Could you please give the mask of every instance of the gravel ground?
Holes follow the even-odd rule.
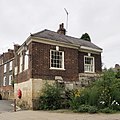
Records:
[[[100,114],[102,113],[98,114],[89,114],[73,113],[67,112],[61,113],[57,111],[52,112],[48,111],[19,111],[15,112],[5,112],[0,114],[0,120],[120,120],[120,114]]]

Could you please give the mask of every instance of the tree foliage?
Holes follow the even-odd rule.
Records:
[[[84,33],[84,35],[83,33],[80,39],[87,40],[85,41],[90,41],[91,43],[91,39],[88,33]]]

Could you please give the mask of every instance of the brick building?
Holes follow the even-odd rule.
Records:
[[[0,56],[0,92],[3,97],[3,99],[13,98],[13,88],[12,84],[13,76],[13,65],[14,55],[13,50],[9,49],[8,48],[8,52],[6,52],[1,55]]]
[[[72,89],[77,85],[81,86],[87,84],[85,83],[89,83],[91,78],[95,78],[96,75],[102,71],[101,65],[101,55],[102,49],[97,46],[91,42],[80,39],[65,35],[66,31],[63,24],[61,24],[58,31],[56,32],[51,31],[46,29],[40,32],[33,34],[30,35],[24,43],[20,46],[15,46],[14,49],[14,69],[13,73],[14,85],[14,97],[19,101],[17,102],[23,102],[30,106],[28,107],[33,107],[34,102],[37,98],[43,85],[46,81],[51,82],[57,81],[64,84],[68,88]],[[18,100],[17,93],[18,89],[21,90],[22,94],[22,99]],[[1,82],[3,79],[2,77]]]

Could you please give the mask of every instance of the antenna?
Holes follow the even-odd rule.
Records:
[[[68,12],[65,7],[64,9],[67,15],[66,24],[66,32],[68,28]]]

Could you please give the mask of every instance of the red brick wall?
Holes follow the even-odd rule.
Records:
[[[59,47],[60,52],[61,51],[64,51],[64,62],[65,70],[56,70],[50,69],[50,50],[55,50],[56,48],[56,46],[54,45],[45,44],[36,42],[33,42],[28,45],[29,50],[29,55],[30,53],[29,62],[29,69],[22,72],[17,75],[19,76],[16,76],[16,82],[23,82],[30,79],[31,78],[38,78],[46,80],[54,80],[55,78],[55,76],[61,76],[64,80],[69,81],[77,81],[78,79],[78,74],[80,73],[84,73],[84,56],[89,54],[87,53],[81,52],[76,49],[74,49],[63,47]],[[94,57],[95,57],[95,72],[101,72],[101,55],[93,54],[90,55]],[[18,66],[19,64],[19,55],[18,57]]]
[[[59,47],[60,52],[61,51],[64,51],[64,62],[65,70],[51,70],[50,67],[50,51],[51,49],[54,50],[56,49],[56,46],[52,45],[39,43],[35,42],[32,42],[32,77],[35,78],[50,79],[54,80],[55,78],[55,76],[62,76],[63,79],[67,81],[76,80],[78,80],[78,50],[74,49],[67,48],[63,47]]]
[[[12,85],[9,85],[9,75],[13,75],[13,71],[11,71],[13,70],[9,71],[9,63],[10,61],[14,56],[13,50],[11,50],[7,52],[2,54],[2,57],[0,59],[3,60],[3,64],[1,65],[0,66],[0,89],[2,96],[3,99],[8,99],[13,97],[13,89]],[[3,81],[5,75],[6,79],[6,86],[3,86]],[[4,71],[4,63],[5,63],[7,68],[5,74]]]
[[[13,58],[14,57],[14,53],[10,51],[10,52],[3,53],[3,62],[5,62]]]
[[[16,83],[20,83],[28,80],[32,77],[31,74],[32,76],[31,72],[32,68],[31,64],[32,64],[31,60],[31,56],[29,56],[29,64],[27,65],[29,65],[27,70],[24,70],[24,56],[23,59],[23,70],[20,74],[19,69],[20,69],[19,66],[20,62],[19,64],[20,60],[19,62],[20,58],[20,55],[16,54],[14,62],[14,67],[18,66],[16,67],[18,67],[17,75],[14,76],[15,81]],[[32,46],[31,42],[28,47],[29,51],[29,55],[31,55],[32,48],[31,44]]]
[[[93,55],[95,62],[95,72],[97,73],[102,72],[102,65],[101,58],[101,54],[91,54],[92,57]],[[88,53],[83,52],[79,52],[79,57],[78,55],[79,60],[79,64],[78,62],[79,68],[79,73],[84,73],[84,56],[88,56]]]

